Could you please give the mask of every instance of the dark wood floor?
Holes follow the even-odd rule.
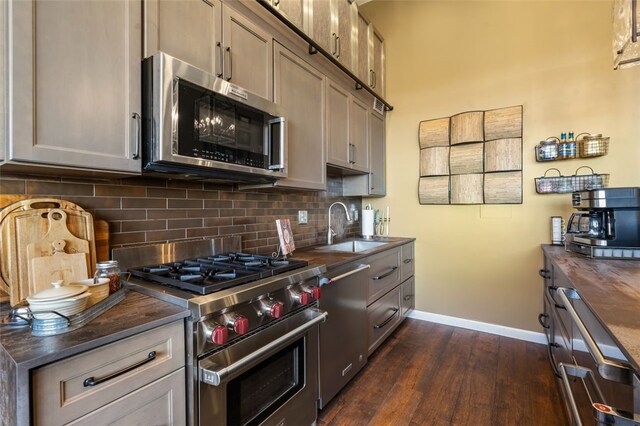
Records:
[[[411,319],[407,319],[385,343],[370,357],[367,365],[353,381],[341,391],[319,415],[318,425],[492,425],[563,425],[567,423],[555,378],[548,361],[545,346],[478,332]]]

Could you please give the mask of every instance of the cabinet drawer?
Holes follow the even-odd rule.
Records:
[[[183,321],[178,321],[104,346],[37,369],[32,373],[33,397],[33,417],[38,425],[61,424],[69,422],[110,403],[184,366],[185,362],[184,329]],[[86,382],[88,378],[98,383],[93,386]],[[130,370],[124,371],[137,364],[141,364]],[[148,356],[155,351],[155,358]]]
[[[414,276],[402,283],[401,289],[402,305],[401,313],[403,317],[406,317],[409,311],[413,310],[415,307],[415,283]]]
[[[376,349],[395,328],[401,320],[401,305],[400,300],[401,286],[398,286],[369,307],[368,312],[369,330],[368,334],[369,342],[369,355]]]
[[[370,257],[368,261],[370,265],[369,273],[368,296],[368,304],[372,303],[387,292],[400,283],[400,247],[377,254]]]
[[[414,243],[412,242],[401,247],[401,281],[404,282],[410,277],[414,275]]]
[[[180,425],[186,423],[185,376],[185,369],[184,367],[131,393],[70,423],[70,425],[104,424],[127,425]]]

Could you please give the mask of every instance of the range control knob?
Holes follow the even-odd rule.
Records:
[[[321,298],[321,287],[313,287],[311,290],[311,294],[313,298],[313,299],[318,300]]]
[[[265,313],[271,317],[275,319],[281,318],[284,312],[284,304],[280,302],[274,301],[269,302],[265,303]]]
[[[311,293],[305,291],[301,291],[297,296],[297,299],[300,304],[305,305],[309,303],[313,300],[312,297]]]
[[[249,320],[245,317],[238,315],[228,322],[228,327],[238,334],[242,335],[247,333],[249,329]]]
[[[222,345],[226,343],[228,339],[228,332],[227,328],[222,325],[216,323],[212,328],[207,328],[207,337],[211,342],[215,344]]]

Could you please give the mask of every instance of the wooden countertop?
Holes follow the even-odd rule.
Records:
[[[321,250],[322,246],[314,246],[302,248],[297,250],[293,253],[292,258],[305,260],[311,264],[323,264],[330,270],[341,266],[347,263],[358,260],[377,253],[415,241],[415,238],[399,237],[385,237],[373,239],[369,241],[384,242],[387,244],[357,253],[326,250]],[[353,239],[343,240],[344,241],[349,241]],[[337,241],[334,243],[340,243],[341,241]]]
[[[632,260],[598,260],[586,257],[578,254],[565,251],[563,247],[544,245],[543,250],[547,256],[560,270],[570,282],[593,312],[608,330],[639,375],[640,373],[640,261]]]

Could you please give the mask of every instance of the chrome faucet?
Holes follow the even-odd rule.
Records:
[[[352,221],[351,216],[345,204],[341,202],[333,202],[335,203],[331,204],[328,210],[328,225],[327,244],[332,244],[334,234],[335,235],[336,235],[334,231],[332,230],[331,225],[331,208],[337,204],[342,206],[344,208],[346,215],[347,221]]]

